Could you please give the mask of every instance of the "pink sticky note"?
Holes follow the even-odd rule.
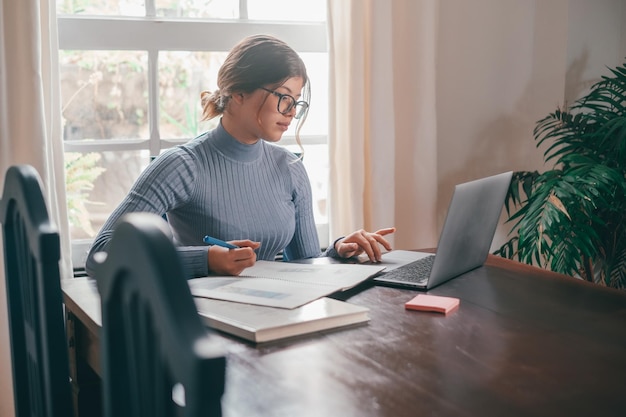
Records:
[[[446,314],[455,310],[459,306],[460,300],[457,298],[423,294],[419,294],[409,301],[405,303],[405,309],[414,310],[438,312]]]

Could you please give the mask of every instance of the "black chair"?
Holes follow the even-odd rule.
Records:
[[[59,265],[60,257],[60,240],[56,227],[50,222],[38,173],[31,165],[17,165],[9,168],[6,174],[3,193],[0,203],[0,219],[3,231],[5,273],[15,406],[16,416],[68,417],[73,413],[68,360],[68,349],[65,330]]]
[[[168,226],[160,216],[146,213],[131,213],[122,218],[115,229],[106,253],[96,254],[95,278],[101,297],[102,319],[101,348],[102,362],[104,415],[110,417],[137,416],[221,416],[221,399],[224,389],[226,359],[221,348],[211,336],[199,317],[176,250],[170,238]],[[184,388],[184,409],[173,400],[173,389],[180,386]]]

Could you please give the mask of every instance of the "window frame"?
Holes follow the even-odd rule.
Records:
[[[112,139],[88,141],[72,140],[64,141],[64,151],[71,152],[137,150],[149,150],[151,155],[157,155],[164,149],[186,142],[188,139],[161,138],[159,130],[158,81],[158,55],[160,51],[198,51],[227,52],[243,37],[258,33],[267,33],[279,37],[299,52],[328,52],[327,43],[326,23],[293,23],[232,20],[165,19],[128,17],[99,17],[89,16],[81,17],[62,15],[57,17],[59,46],[59,50],[139,50],[148,52],[148,91],[149,113],[149,128],[150,134],[148,139],[126,140]],[[308,135],[302,134],[303,141],[307,144],[327,144],[327,135]],[[280,142],[283,146],[296,144],[294,136],[285,136]]]
[[[85,141],[79,140],[63,140],[64,152],[87,152],[148,150],[150,155],[158,155],[165,149],[187,142],[190,138],[175,139],[161,137],[159,129],[158,59],[160,51],[195,51],[228,52],[233,45],[246,36],[261,33],[271,34],[283,40],[300,53],[313,52],[328,53],[326,22],[283,22],[246,20],[247,0],[239,0],[241,19],[189,19],[156,17],[154,11],[154,1],[147,0],[145,17],[74,15],[57,14],[58,50],[127,50],[148,51],[148,83],[149,139],[110,139]],[[72,239],[74,264],[83,265],[86,249],[92,240]],[[311,135],[301,134],[302,142],[308,145],[328,145],[328,135]],[[318,224],[318,234],[321,242],[328,242],[328,224]],[[280,143],[285,146],[296,145],[295,136],[284,136]]]

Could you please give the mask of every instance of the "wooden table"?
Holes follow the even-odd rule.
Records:
[[[349,297],[348,302],[369,307],[371,321],[365,326],[256,346],[227,335],[220,335],[228,351],[227,382],[223,403],[224,416],[359,416],[626,416],[626,292],[609,289],[491,256],[486,265],[431,290],[430,294],[458,297],[461,301],[459,309],[448,315],[404,310],[404,304],[418,292],[377,286],[365,289]],[[73,369],[100,371],[98,358],[99,306],[96,289],[82,278],[64,283],[64,294],[69,320],[68,331],[73,347]],[[87,375],[87,387],[97,386],[97,378]],[[77,375],[78,393],[84,394],[81,375]]]

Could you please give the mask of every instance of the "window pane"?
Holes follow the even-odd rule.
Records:
[[[239,0],[156,0],[155,3],[157,16],[161,17],[178,18],[209,18],[234,19],[239,17]]]
[[[87,51],[59,50],[64,140],[68,141],[67,148],[90,153],[66,152],[68,204],[72,218],[72,239],[91,239],[128,191],[140,173],[149,164],[150,152],[162,153],[165,147],[187,140],[215,127],[219,118],[201,123],[200,91],[215,89],[218,70],[226,56],[226,52],[165,51],[157,40],[148,48],[158,57],[157,68],[148,65],[148,52],[144,50],[127,51],[99,50],[113,47],[106,36],[95,39]],[[144,17],[153,3],[156,15],[161,18],[240,19],[239,9],[246,12],[249,19],[271,22],[322,22],[326,20],[326,0],[308,0],[294,3],[283,0],[57,0],[57,13],[72,15],[76,18],[96,16],[125,16]],[[306,64],[311,82],[311,105],[307,119],[300,133],[305,147],[305,165],[310,175],[313,192],[316,222],[320,225],[327,224],[326,191],[328,164],[327,145],[319,143],[327,137],[328,115],[327,53],[300,53]],[[285,135],[282,145],[293,144],[296,123]],[[109,25],[107,31],[115,31],[119,19],[105,19],[101,23]],[[100,145],[86,142],[99,139],[127,139]],[[180,33],[170,33],[172,37],[183,39],[187,36],[183,27]],[[227,30],[224,36],[229,39],[236,35]],[[137,151],[137,146],[148,147],[152,150]],[[198,46],[192,43],[188,49],[198,51]],[[295,153],[300,151],[299,147],[288,145]],[[61,19],[62,25],[76,19]],[[265,24],[249,20],[249,25]],[[137,140],[150,140],[142,145]],[[174,140],[159,142],[157,138]]]
[[[201,116],[200,92],[205,90],[212,91],[217,88],[217,73],[227,53],[217,52],[197,52],[177,51],[175,52],[160,52],[159,57],[160,117],[159,127],[162,139],[192,138],[203,132],[216,126],[217,119],[206,122],[200,122]],[[300,53],[305,63],[311,84],[311,105],[300,135],[326,135],[328,130],[328,81],[327,73],[328,57],[326,53]],[[295,136],[296,123],[294,121],[285,135]]]
[[[145,16],[145,0],[57,0],[56,5],[57,14],[103,15],[116,16]]]
[[[198,52],[176,51],[174,52],[160,52],[159,57],[159,95],[160,117],[159,126],[161,138],[165,139],[182,138],[192,138],[204,131],[211,129],[217,125],[218,118],[205,122],[201,122],[201,114],[200,93],[205,90],[214,91],[217,87],[217,73],[226,56],[224,52]]]
[[[147,52],[139,51],[70,51],[64,50],[59,52],[62,105],[62,113],[64,125],[64,140],[99,139],[135,139],[148,137],[148,107]]]
[[[328,57],[327,53],[299,53],[307,68],[307,74],[310,80],[311,90],[310,106],[306,120],[302,127],[300,135],[327,135],[328,131]],[[295,136],[296,124],[295,122],[290,125],[289,130],[284,134],[290,136]]]
[[[102,152],[79,153],[65,152],[66,184],[68,211],[72,239],[78,239],[93,238],[110,214],[128,192],[140,172],[146,167],[150,160],[147,150],[143,151]]]
[[[283,21],[305,21],[326,22],[326,0],[308,0],[295,2],[292,0],[247,0],[248,8],[248,18],[256,20]]]
[[[304,144],[303,162],[307,171],[311,183],[313,200],[313,206],[316,224],[328,224],[328,219],[327,203],[328,193],[327,187],[328,185],[328,147],[326,144],[322,145],[308,145]],[[286,146],[289,150],[295,153],[300,153],[303,151],[297,146]]]

